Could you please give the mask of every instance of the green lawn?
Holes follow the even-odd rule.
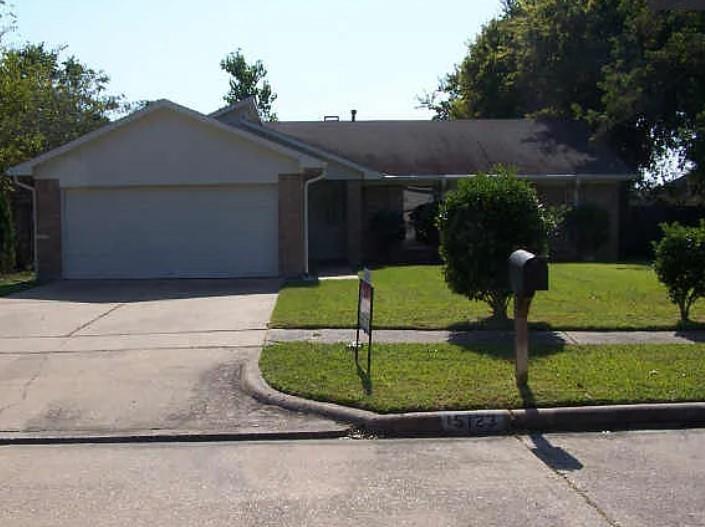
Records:
[[[557,329],[674,329],[678,323],[678,310],[669,300],[665,289],[658,281],[650,266],[633,264],[558,263],[550,266],[550,292],[538,292],[531,309],[530,320],[535,326]],[[451,293],[445,284],[440,266],[398,266],[372,271],[375,288],[374,326],[380,328],[412,328],[431,329],[479,327],[490,313],[484,303],[470,302],[464,297]],[[272,327],[353,327],[356,317],[357,280],[329,280],[310,283],[290,283],[282,290],[272,317]],[[701,301],[692,308],[691,319],[705,325],[705,302]]]
[[[19,272],[21,273],[16,273],[4,275],[0,275],[0,297],[33,287],[35,283],[35,275],[31,272]]]
[[[275,344],[264,349],[260,364],[265,379],[278,390],[316,400],[329,401],[384,413],[449,409],[513,408],[525,406],[556,406],[705,400],[705,345],[633,345],[549,347],[531,350],[529,389],[522,397],[514,382],[511,348],[482,346],[465,347],[449,344],[428,345],[408,344],[375,346],[373,356],[371,394],[366,393],[364,375],[357,372],[352,353],[343,346],[306,343]]]

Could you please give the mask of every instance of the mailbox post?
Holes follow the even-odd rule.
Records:
[[[535,292],[541,290],[548,290],[548,269],[546,260],[524,250],[516,250],[509,257],[509,277],[514,296],[515,357],[515,377],[518,385],[526,385],[528,381],[528,344],[529,340],[528,325],[529,308]]]

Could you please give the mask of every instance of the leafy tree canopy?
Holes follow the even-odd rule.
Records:
[[[7,168],[70,141],[107,123],[111,114],[125,108],[121,97],[106,94],[108,78],[104,73],[91,69],[72,56],[64,59],[59,58],[62,50],[47,49],[43,44],[27,44],[18,49],[8,48],[0,50],[0,173],[4,173]]]
[[[4,36],[15,28],[15,23],[16,17],[14,13],[10,9],[10,8],[5,0],[0,0],[0,46],[2,46],[2,41]]]
[[[68,142],[107,123],[114,112],[130,109],[120,97],[106,94],[108,78],[104,73],[91,69],[72,56],[61,59],[62,49],[48,49],[42,44],[26,44],[20,48],[5,47],[0,41],[0,176],[5,174],[8,168]],[[9,177],[0,177],[0,272],[10,272],[15,266],[15,241],[10,194],[13,189]],[[2,16],[0,20],[0,39],[4,28],[13,29],[9,24],[3,25],[8,16]],[[0,0],[0,14],[4,6]]]
[[[266,80],[267,70],[260,59],[249,65],[240,49],[239,49],[227,55],[220,63],[221,68],[230,75],[229,84],[229,91],[223,98],[229,104],[233,104],[252,96],[255,97],[257,107],[263,119],[276,122],[277,116],[273,111],[272,106],[278,95],[273,92],[270,83]]]
[[[605,138],[622,157],[637,169],[656,170],[665,158],[679,154],[695,176],[705,178],[705,13],[701,11],[653,11],[644,0],[505,0],[502,14],[489,22],[469,45],[467,54],[460,64],[440,81],[437,91],[422,98],[420,103],[436,111],[436,119],[549,117],[583,119],[591,125],[596,137]]]

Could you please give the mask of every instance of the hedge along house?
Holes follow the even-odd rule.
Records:
[[[548,203],[597,202],[610,212],[612,235],[603,258],[617,258],[621,185],[634,176],[612,153],[589,143],[587,130],[573,123],[556,123],[525,120],[304,122],[262,123],[251,98],[207,116],[163,99],[143,109],[65,145],[10,169],[8,173],[23,190],[35,194],[35,260],[40,278],[122,278],[296,276],[307,273],[313,262],[342,260],[357,266],[368,257],[364,243],[372,216],[379,210],[402,211],[405,191],[410,185],[442,188],[458,178],[490,170],[497,162],[515,166],[520,176],[531,180]]]

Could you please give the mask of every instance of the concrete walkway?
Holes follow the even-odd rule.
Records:
[[[586,331],[533,331],[530,336],[533,342],[539,344],[578,344],[582,345],[593,344],[682,344],[705,343],[705,331],[620,331],[608,332]],[[513,332],[481,330],[470,331],[386,330],[375,330],[374,341],[380,343],[442,343],[467,344],[504,342],[511,343],[513,338]],[[267,334],[267,342],[281,342],[304,341],[327,343],[350,342],[355,339],[355,330],[349,329],[270,329]]]

